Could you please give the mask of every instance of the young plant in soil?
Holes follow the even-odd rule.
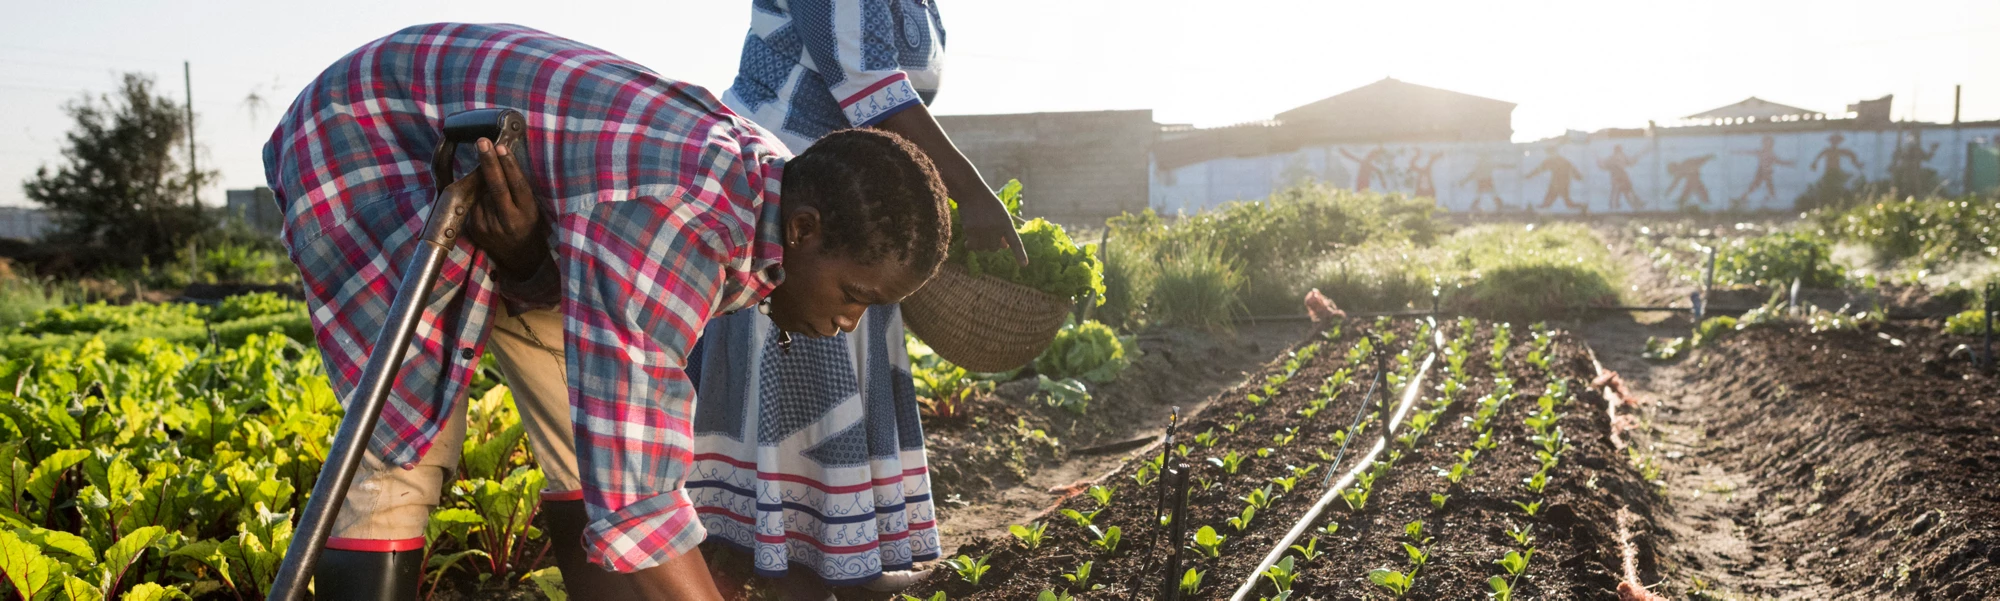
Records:
[[[1218,534],[1211,526],[1203,526],[1194,534],[1192,547],[1209,558],[1215,558],[1220,556],[1220,546],[1227,541],[1227,536]]]
[[[1039,548],[1042,542],[1048,525],[1038,521],[1027,526],[1019,525],[1009,525],[1009,533],[1020,541],[1025,548],[1032,550]]]
[[[987,554],[976,558],[966,555],[959,556],[945,561],[961,578],[975,587],[979,586],[980,581],[991,567],[987,562],[992,554]]]
[[[1081,590],[1095,590],[1088,584],[1090,579],[1095,561],[1085,561],[1073,570],[1062,575],[1064,579],[1070,582],[1072,586],[1076,587]]]

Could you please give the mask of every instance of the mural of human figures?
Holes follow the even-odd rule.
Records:
[[[1742,195],[1731,200],[1738,203],[1745,203],[1759,186],[1764,186],[1766,193],[1766,203],[1776,198],[1775,186],[1773,177],[1776,166],[1794,166],[1796,161],[1780,159],[1775,152],[1775,139],[1769,135],[1764,135],[1762,140],[1760,149],[1755,151],[1735,151],[1735,154],[1756,156],[1758,163],[1751,184]]]
[[[1354,181],[1354,191],[1370,190],[1376,178],[1382,175],[1381,165],[1385,164],[1390,160],[1391,154],[1387,149],[1382,146],[1378,146],[1365,155],[1358,157],[1344,149],[1339,150],[1341,154],[1351,161],[1357,163],[1357,171]]]
[[[1639,159],[1651,151],[1643,150],[1637,155],[1625,155],[1621,145],[1616,145],[1611,155],[1599,161],[1598,166],[1609,174],[1611,187],[1610,206],[1611,210],[1620,210],[1621,199],[1629,202],[1632,209],[1644,209],[1644,204],[1634,189],[1628,169],[1638,163]]]
[[[1861,170],[1863,166],[1856,153],[1840,146],[1844,140],[1844,136],[1836,132],[1828,137],[1829,146],[1818,154],[1809,166],[1809,169],[1817,171],[1822,160],[1826,161],[1827,173],[1841,172],[1841,160],[1844,158],[1852,162],[1857,171]]]
[[[1936,171],[1926,165],[1936,155],[1940,144],[1933,141],[1926,149],[1922,140],[1922,130],[1905,134],[1893,154],[1889,168],[1890,181],[1896,196],[1923,195],[1938,192],[1943,184]]]
[[[1574,164],[1559,153],[1557,146],[1552,145],[1545,148],[1546,157],[1537,167],[1523,177],[1532,178],[1545,172],[1551,175],[1543,203],[1538,208],[1549,209],[1559,197],[1567,208],[1587,211],[1588,205],[1574,202],[1571,196],[1571,185],[1573,181],[1579,181],[1583,179],[1580,171]]]
[[[1682,191],[1676,201],[1677,206],[1683,209],[1687,208],[1690,197],[1698,197],[1698,202],[1703,205],[1711,204],[1710,196],[1702,178],[1701,169],[1707,162],[1716,158],[1716,154],[1710,153],[1669,163],[1666,169],[1672,180],[1664,193],[1671,195],[1678,185]]]
[[[1409,171],[1413,179],[1414,196],[1435,199],[1437,194],[1433,176],[1433,168],[1444,153],[1440,152],[1433,152],[1428,155],[1428,161],[1420,162],[1426,155],[1420,150],[1412,154],[1409,164]]]
[[[1480,209],[1481,201],[1489,197],[1491,198],[1494,212],[1498,212],[1507,209],[1493,182],[1494,171],[1504,168],[1509,169],[1516,168],[1515,164],[1502,164],[1488,154],[1483,153],[1478,156],[1476,163],[1467,175],[1456,183],[1458,187],[1470,183],[1476,186],[1469,210],[1477,213]]]

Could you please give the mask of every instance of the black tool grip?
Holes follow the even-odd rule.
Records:
[[[506,147],[525,173],[532,173],[527,153],[525,119],[519,111],[507,108],[487,108],[459,112],[447,116],[442,126],[443,137],[432,159],[433,180],[439,192],[431,217],[427,219],[424,240],[444,248],[451,248],[462,231],[463,223],[475,201],[471,184],[458,185],[454,164],[459,143],[471,143],[483,138],[491,140],[495,145]]]

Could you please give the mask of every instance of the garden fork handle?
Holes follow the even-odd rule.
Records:
[[[458,144],[487,138],[518,153],[525,151],[525,118],[513,109],[481,109],[453,114],[445,119],[439,148],[433,158],[434,185],[441,185],[415,254],[404,271],[389,312],[390,326],[378,334],[357,388],[351,393],[345,414],[270,590],[266,601],[294,601],[302,597],[333,526],[332,517],[337,513],[360,465],[373,431],[407,354],[420,319],[444,263],[455,246],[476,198],[477,176],[452,181],[453,162]],[[525,154],[514,155],[524,161]]]

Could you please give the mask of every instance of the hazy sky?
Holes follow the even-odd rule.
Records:
[[[1989,0],[1620,2],[1611,0],[1534,2],[1162,0],[938,0],[946,24],[950,63],[935,111],[950,114],[1152,108],[1157,122],[1217,125],[1254,120],[1385,77],[1515,102],[1515,140],[1532,140],[1565,131],[1661,122],[1752,96],[1835,114],[1855,100],[1896,94],[1896,117],[1949,121],[1953,83],[1965,85],[1964,119],[2000,119],[2000,3]],[[191,61],[201,163],[222,171],[222,186],[202,191],[205,202],[220,204],[223,189],[262,185],[261,148],[279,111],[323,68],[352,48],[407,25],[435,21],[510,22],[533,26],[617,52],[665,75],[722,90],[732,78],[751,9],[747,1],[680,2],[347,0],[343,2],[6,0],[0,30],[0,187],[0,205],[25,203],[19,184],[41,165],[54,165],[69,122],[60,106],[84,93],[113,90],[119,71],[151,72],[174,99],[182,95],[181,61]]]

